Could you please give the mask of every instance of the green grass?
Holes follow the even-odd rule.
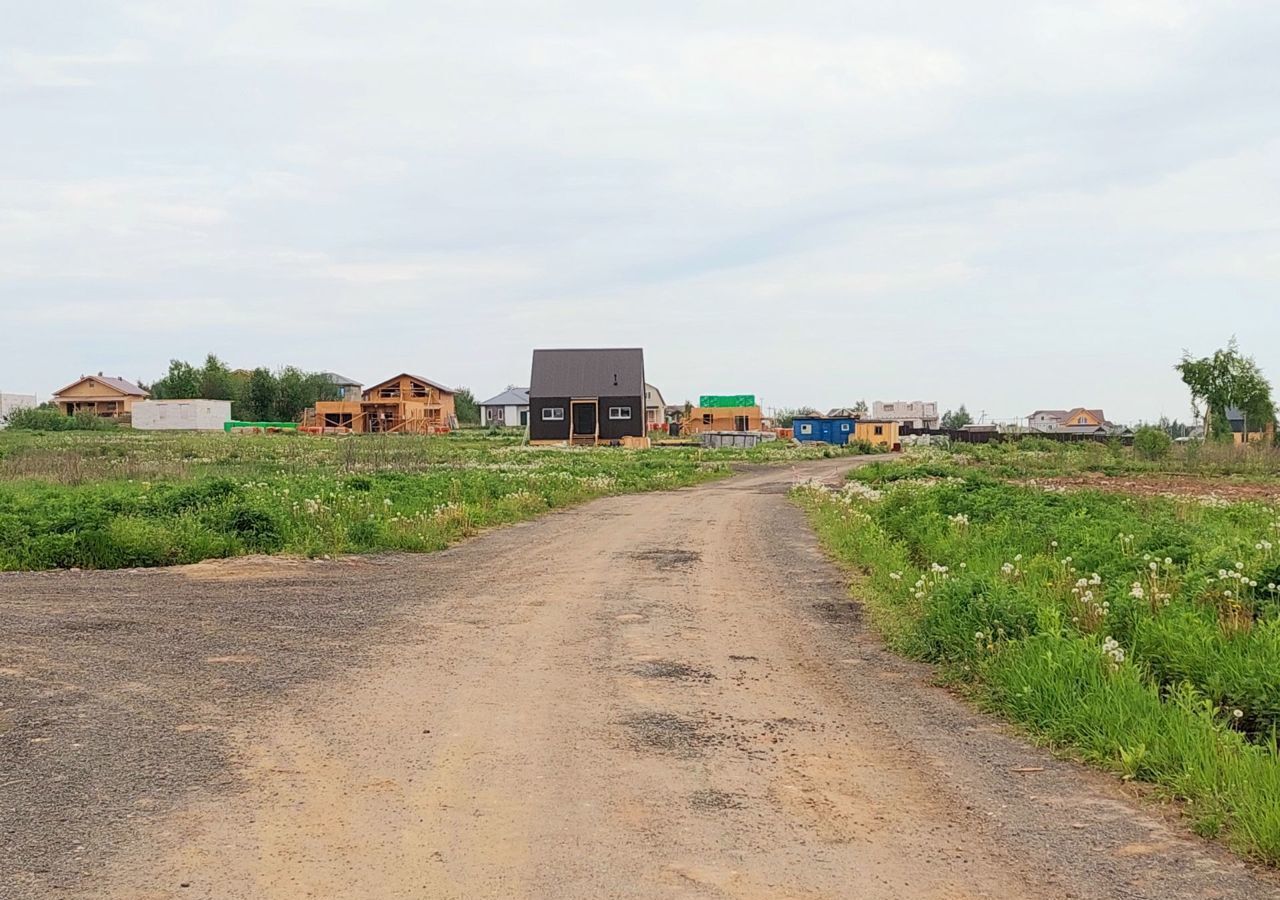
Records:
[[[1280,447],[1258,443],[1245,447],[1198,442],[1174,445],[1166,455],[1146,459],[1132,448],[1124,448],[1118,443],[1083,442],[1063,443],[1029,436],[1017,442],[964,445],[958,444],[954,448],[956,459],[982,465],[1009,477],[1027,477],[1065,475],[1094,472],[1110,475],[1133,474],[1180,474],[1204,476],[1230,476],[1252,478],[1280,478]]]
[[[809,485],[796,492],[831,552],[863,573],[857,593],[895,650],[937,663],[985,706],[1006,715],[1047,741],[1126,777],[1147,781],[1184,803],[1193,827],[1204,835],[1222,834],[1243,854],[1280,865],[1280,592],[1280,510],[1260,503],[1220,505],[1089,492],[1048,492],[1006,482],[1004,466],[976,464],[971,453],[952,458],[931,454],[865,468],[840,492]]]
[[[703,451],[697,448],[560,450],[522,447],[519,438],[476,431],[436,437],[400,436],[321,438],[296,435],[255,436],[152,434],[130,432],[40,433],[0,431],[0,570],[158,566],[258,552],[315,555],[393,550],[421,552],[440,549],[480,529],[511,522],[604,495],[685,486],[729,474],[731,461],[766,462],[829,455],[834,451],[772,444],[746,451]]]

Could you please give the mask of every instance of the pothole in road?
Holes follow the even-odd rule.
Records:
[[[814,604],[813,609],[825,620],[830,623],[840,625],[857,625],[861,620],[860,607],[855,603],[847,601],[827,601]]]
[[[668,713],[650,712],[632,715],[621,722],[631,731],[633,744],[639,748],[658,751],[684,757],[698,756],[707,747],[717,741],[718,736],[707,731],[703,722]]]
[[[713,789],[704,789],[691,794],[689,800],[691,807],[696,810],[711,812],[743,808],[745,799],[744,795],[725,792]]]
[[[632,558],[653,564],[658,571],[668,571],[687,570],[701,560],[701,553],[673,548],[657,548],[652,550],[637,551],[631,554]]]
[[[635,674],[645,678],[699,681],[709,681],[715,678],[712,673],[684,663],[666,660],[643,661],[633,668]]]

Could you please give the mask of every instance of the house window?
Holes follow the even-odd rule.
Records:
[[[841,423],[841,432],[850,432],[850,425],[847,423]]]
[[[807,435],[812,433],[812,424],[805,423],[800,425],[800,433]]]
[[[1077,424],[1082,425],[1087,425],[1089,420],[1084,416],[1080,416],[1077,421]]]
[[[877,436],[882,436],[884,432],[883,425],[876,425],[874,428],[874,434]]]
[[[542,410],[542,419],[545,421],[559,421],[564,419],[564,409],[561,407],[547,407]]]
[[[610,420],[627,420],[631,419],[632,415],[631,407],[610,407],[608,415]]]
[[[713,414],[705,413],[702,417],[702,423],[705,425],[713,425]]]

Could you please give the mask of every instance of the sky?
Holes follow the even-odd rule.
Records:
[[[88,371],[154,381],[174,358],[197,361],[212,351],[234,367],[298,365],[372,383],[403,370],[473,390],[480,399],[527,380],[534,346],[643,346],[648,377],[672,404],[706,393],[754,393],[768,407],[922,399],[1007,421],[1041,408],[1102,407],[1115,422],[1189,416],[1189,398],[1172,367],[1184,349],[1206,355],[1234,336],[1274,380],[1280,376],[1280,4],[1270,0],[1072,0],[893,0],[647,0],[470,0],[466,3],[243,0],[0,3],[0,390],[47,395]]]

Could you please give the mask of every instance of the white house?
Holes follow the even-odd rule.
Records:
[[[646,422],[647,429],[651,431],[664,428],[666,421],[666,404],[661,393],[653,384],[645,383],[645,392]]]
[[[490,427],[528,427],[529,393],[527,388],[509,386],[505,391],[479,404],[481,424]]]
[[[226,400],[184,399],[150,400],[134,402],[132,409],[132,428],[139,430],[165,430],[222,431],[225,423],[231,420],[231,402]]]
[[[938,404],[934,401],[873,401],[872,418],[881,420],[897,422],[901,425],[917,428],[936,429],[939,425]]]
[[[21,409],[37,407],[37,399],[35,395],[8,393],[0,393],[0,429],[7,424],[7,418],[11,413]]]

